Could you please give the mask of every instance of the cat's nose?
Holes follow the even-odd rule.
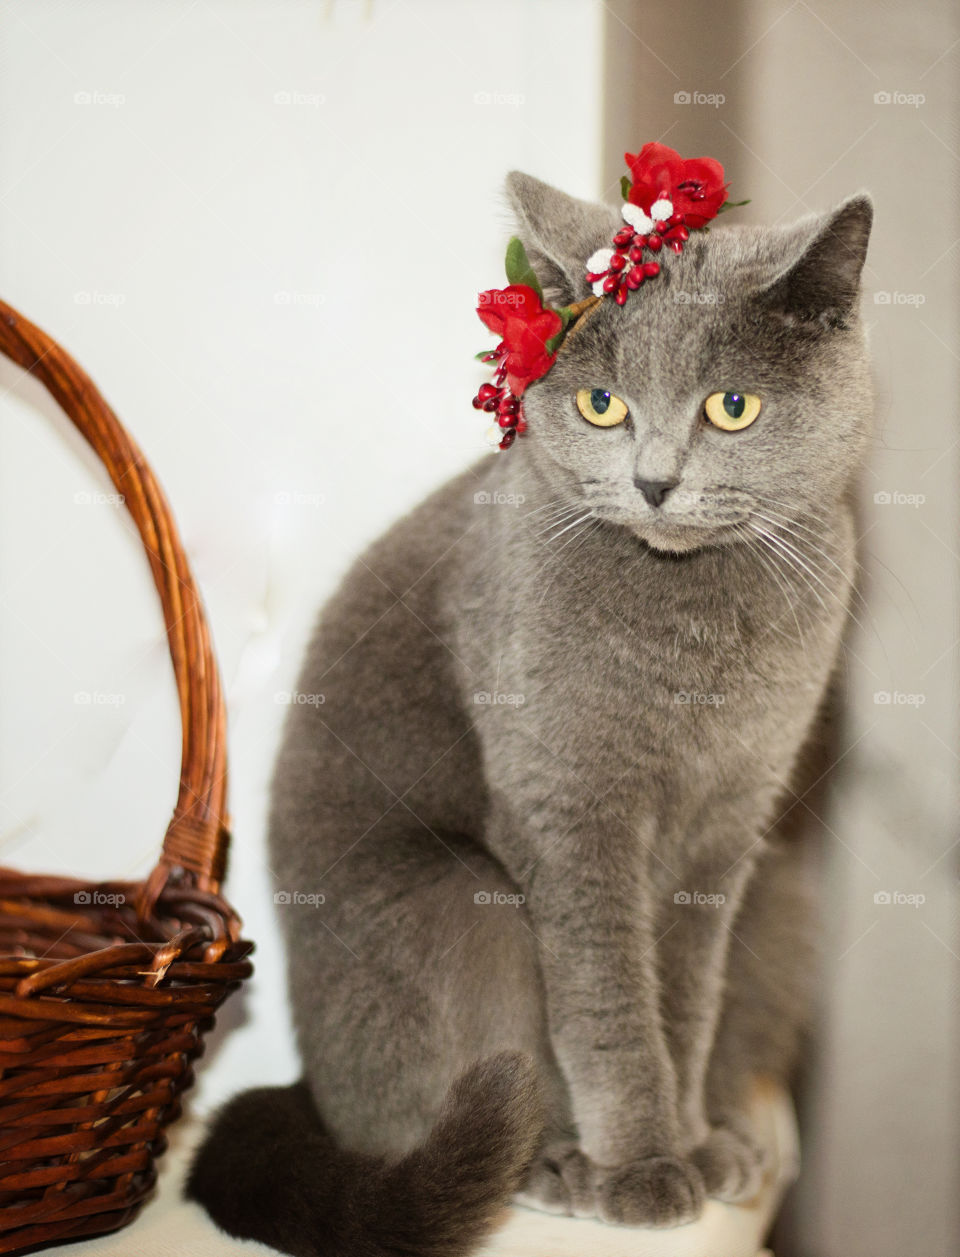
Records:
[[[645,480],[635,476],[634,485],[641,492],[648,503],[653,507],[659,507],[667,495],[676,485],[678,481],[655,481]]]

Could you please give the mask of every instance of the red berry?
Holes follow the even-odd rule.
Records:
[[[514,427],[517,423],[517,419],[516,415],[507,414],[501,413],[498,420],[500,427],[506,429]]]
[[[642,284],[644,277],[644,268],[640,266],[635,266],[627,273],[625,281],[627,286],[630,290],[634,290]]]
[[[482,402],[497,395],[499,390],[489,383],[485,383],[480,386],[477,395]]]
[[[607,274],[606,270],[602,272],[586,272],[586,279],[591,284],[603,278]]]
[[[641,260],[643,251],[641,247],[634,247],[630,249],[628,256],[632,263],[637,263]]]
[[[651,278],[659,274],[660,268],[659,263],[655,262],[648,262],[643,264],[642,270],[645,277]]]
[[[521,418],[517,422],[515,430],[519,435],[523,435],[527,430],[527,425],[525,420]]]
[[[669,246],[678,256],[683,250],[683,243],[679,240],[671,240],[667,242]]]
[[[684,223],[684,214],[675,211],[668,220],[669,225],[674,226]]]
[[[614,253],[610,261],[609,268],[611,272],[619,272],[625,267],[627,259],[623,253]]]
[[[614,247],[621,248],[629,244],[633,235],[633,229],[628,227],[619,230],[613,238]]]
[[[499,448],[503,450],[509,449],[513,442],[517,434],[513,428],[504,433],[503,438],[500,443]]]
[[[621,286],[617,291],[615,296],[615,300],[618,305],[622,307],[625,303],[628,295],[628,290],[625,286]]]
[[[659,220],[654,223],[654,228],[656,232],[662,235],[666,231],[667,227],[666,221]]]
[[[647,246],[652,252],[657,252],[661,249],[663,241],[659,235],[651,234],[648,238]]]
[[[603,282],[603,292],[607,294],[614,292],[617,288],[619,284],[619,275],[612,273],[607,275]]]
[[[474,396],[472,400],[472,404],[473,408],[477,409],[481,409],[482,403],[478,396]]]

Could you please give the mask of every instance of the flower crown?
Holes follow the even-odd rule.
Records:
[[[473,407],[497,416],[497,422],[489,431],[490,442],[503,451],[527,431],[522,399],[525,388],[551,370],[563,340],[579,318],[606,297],[623,306],[631,292],[661,273],[659,257],[665,248],[680,255],[691,230],[701,229],[721,211],[749,202],[729,202],[722,165],[712,158],[683,159],[667,146],[650,141],[636,155],[624,154],[631,175],[621,177],[623,227],[612,237],[612,248],[599,248],[586,261],[586,278],[594,294],[569,306],[554,308],[544,305],[542,288],[518,237],[510,239],[504,263],[509,286],[479,293],[477,313],[486,327],[501,338],[495,349],[482,351],[475,357],[493,366],[493,382],[482,384],[473,400]]]

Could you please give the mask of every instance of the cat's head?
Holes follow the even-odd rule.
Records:
[[[793,518],[822,517],[847,493],[869,435],[872,402],[865,342],[858,311],[860,279],[872,218],[870,197],[860,193],[830,212],[779,228],[720,224],[692,233],[681,255],[666,255],[659,275],[631,294],[623,307],[605,299],[574,326],[549,373],[528,389],[523,400],[530,434],[514,447],[559,494],[592,507],[595,515],[628,528],[657,550],[677,553],[737,540],[751,512],[762,509],[786,512]],[[588,297],[585,260],[622,225],[613,209],[577,200],[516,171],[506,184],[518,221],[519,233],[552,306]]]

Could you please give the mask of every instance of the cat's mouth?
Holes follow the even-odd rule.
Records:
[[[745,517],[743,513],[729,514],[725,512],[722,518],[709,520],[685,518],[677,515],[671,517],[659,509],[639,514],[635,511],[613,505],[594,506],[594,512],[598,518],[607,520],[629,530],[651,549],[664,554],[685,554],[699,549],[732,543],[738,539],[737,527]]]

